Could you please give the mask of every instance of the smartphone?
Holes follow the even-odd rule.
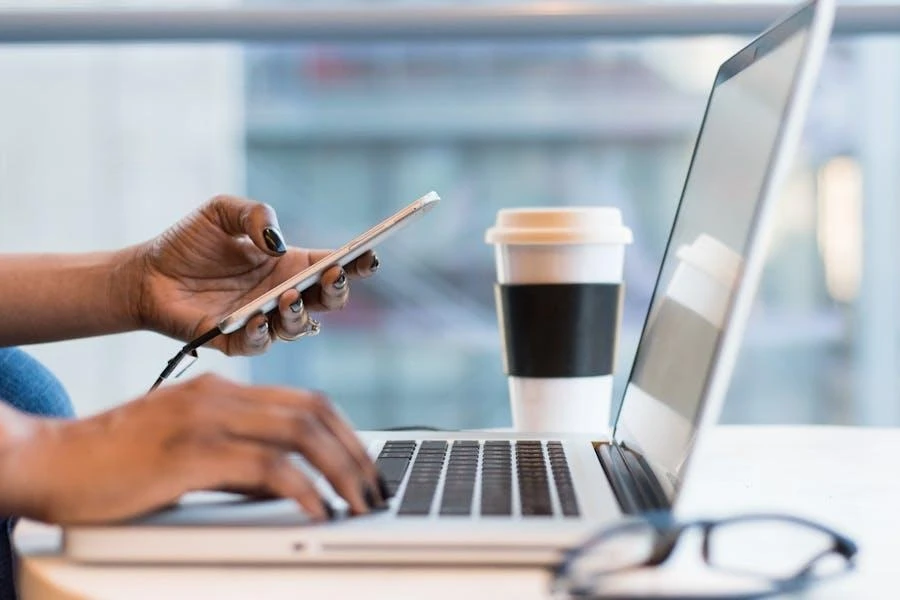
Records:
[[[292,288],[301,292],[318,282],[325,271],[337,265],[344,266],[360,256],[394,233],[428,212],[441,200],[437,193],[432,191],[399,211],[301,272],[231,313],[218,323],[219,332],[229,334],[240,329],[256,314],[267,313],[276,308],[281,295]]]

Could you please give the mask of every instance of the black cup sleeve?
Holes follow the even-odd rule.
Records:
[[[621,283],[583,283],[579,284],[495,284],[495,292],[502,343],[504,367],[506,375],[533,378],[555,378],[601,376],[613,374],[624,287]]]

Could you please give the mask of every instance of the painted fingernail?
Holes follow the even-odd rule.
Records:
[[[364,486],[363,494],[364,500],[367,506],[370,510],[374,510],[380,507],[379,503],[376,498],[373,488],[368,485]]]
[[[258,326],[257,331],[260,336],[265,335],[267,335],[269,330],[269,326],[268,321],[264,321]]]
[[[294,313],[299,313],[303,308],[303,303],[302,298],[298,298],[298,300],[290,305],[289,306],[290,310]]]
[[[377,482],[378,486],[381,496],[384,500],[388,500],[393,496],[387,483],[382,474],[379,473],[377,477]]]
[[[279,254],[280,255],[285,253],[287,249],[285,242],[281,233],[276,227],[268,227],[263,230],[263,235],[266,245],[270,250]]]
[[[364,484],[363,493],[363,497],[366,504],[369,509],[375,509],[376,505],[374,494],[370,486]]]
[[[387,508],[386,499],[379,499],[376,495],[374,488],[370,485],[366,485],[364,489],[364,499],[370,510],[382,510]]]
[[[344,289],[347,284],[347,278],[345,272],[342,271],[340,275],[334,283],[332,284],[335,289],[340,290]]]
[[[380,264],[380,262],[377,256],[374,256],[371,263],[370,268],[369,267],[370,272],[374,272],[379,268]]]

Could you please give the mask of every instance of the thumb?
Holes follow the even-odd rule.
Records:
[[[214,217],[214,222],[218,222],[224,231],[231,236],[247,235],[260,250],[272,256],[282,256],[287,250],[287,246],[278,223],[277,217],[273,208],[266,204],[232,196],[217,196],[208,205],[209,209]]]

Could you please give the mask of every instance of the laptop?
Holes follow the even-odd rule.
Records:
[[[73,560],[95,563],[421,563],[545,565],[557,561],[560,553],[599,527],[631,514],[676,508],[699,438],[718,418],[764,263],[778,189],[792,161],[833,22],[834,0],[814,0],[795,9],[722,64],[715,78],[628,381],[610,434],[605,423],[597,423],[597,435],[558,435],[493,432],[360,432],[395,493],[388,510],[365,516],[341,518],[322,524],[310,523],[295,503],[285,500],[252,500],[240,496],[190,495],[175,507],[116,525],[68,527],[64,532],[65,552]],[[317,483],[328,497],[335,496],[320,476]]]

